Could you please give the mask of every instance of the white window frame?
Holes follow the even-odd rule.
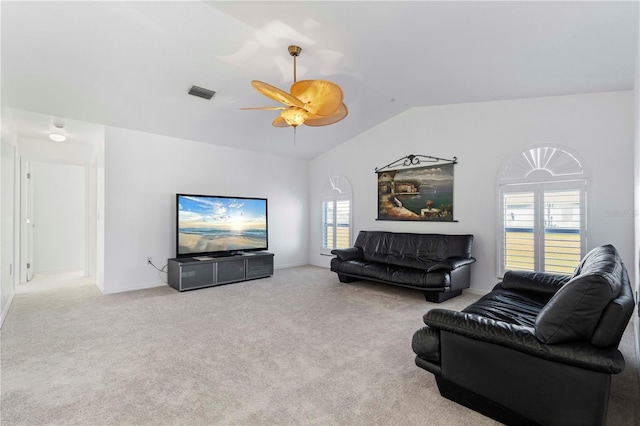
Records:
[[[353,230],[353,203],[351,185],[348,179],[343,176],[332,176],[323,187],[320,206],[321,218],[320,251],[322,255],[331,255],[331,251],[336,247],[338,233],[337,206],[339,201],[349,201],[348,228],[349,233],[348,240],[350,246],[352,242]],[[329,244],[325,245],[325,231],[326,225],[324,211],[326,203],[333,203],[333,241]]]
[[[498,277],[502,278],[505,272],[505,245],[504,200],[505,194],[511,193],[534,192],[534,271],[544,271],[545,257],[544,195],[545,191],[564,190],[578,190],[580,195],[580,257],[585,256],[587,248],[589,215],[589,174],[582,160],[570,150],[564,147],[552,145],[540,145],[530,147],[510,157],[505,163],[499,175],[497,189],[498,213],[496,235],[497,256],[496,268]]]
[[[499,214],[498,233],[498,276],[502,277],[506,271],[505,266],[505,245],[504,200],[505,194],[529,192],[533,193],[534,215],[533,233],[534,237],[534,271],[545,271],[545,249],[544,196],[545,192],[552,191],[575,190],[579,192],[580,200],[580,257],[584,256],[586,252],[588,234],[587,229],[587,180],[569,180],[553,182],[545,182],[504,185],[499,187],[499,205],[498,210]]]

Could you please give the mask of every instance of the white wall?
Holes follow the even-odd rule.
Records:
[[[117,128],[107,128],[105,142],[105,260],[104,293],[111,293],[155,286],[165,285],[166,275],[159,273],[145,262],[150,255],[159,267],[165,265],[168,258],[175,257],[175,193],[185,193],[268,198],[269,251],[275,254],[275,268],[308,264],[308,163],[304,161]]]
[[[15,292],[14,281],[11,274],[15,260],[13,253],[13,247],[8,248],[9,234],[6,233],[9,232],[13,235],[13,231],[9,227],[9,217],[5,217],[7,213],[5,204],[12,205],[14,200],[9,197],[9,193],[8,188],[13,187],[13,179],[10,173],[9,164],[5,164],[5,156],[15,149],[16,141],[15,126],[9,110],[6,107],[6,98],[5,93],[2,89],[3,86],[0,72],[0,244],[0,328],[6,316]],[[0,70],[1,68],[1,59],[2,55],[0,55]],[[0,19],[2,9],[0,6]]]
[[[95,228],[90,229],[95,232],[95,281],[97,286],[104,292],[105,258],[105,224],[104,220],[105,214],[105,142],[103,137],[98,143],[95,160],[92,164],[91,168],[95,174],[90,181],[95,183],[95,187],[89,189],[89,191],[94,191],[95,209],[92,213],[96,215],[91,219]]]
[[[631,277],[635,292],[634,292],[636,303],[640,306],[639,294],[640,288],[640,31],[638,37],[638,53],[636,59],[636,64],[634,86],[634,170],[634,180],[635,190],[634,194],[635,206],[635,242],[634,247],[635,249],[634,264],[638,266],[635,276]],[[636,356],[638,377],[640,380],[640,313],[637,309],[633,317],[634,327],[636,338]]]
[[[14,296],[15,292],[15,282],[16,270],[19,263],[14,247],[15,242],[14,225],[15,196],[14,192],[15,172],[15,155],[17,139],[15,127],[9,110],[2,106],[0,152],[0,239],[1,243],[0,250],[0,326],[2,325]]]
[[[472,268],[472,289],[486,293],[499,281],[496,276],[496,220],[497,212],[496,179],[503,162],[524,148],[536,144],[551,144],[565,146],[578,152],[591,172],[591,206],[588,248],[607,243],[616,245],[632,274],[635,270],[633,235],[633,93],[629,91],[415,108],[389,120],[318,157],[310,162],[310,264],[328,267],[330,258],[319,254],[321,225],[320,208],[320,192],[326,180],[333,175],[345,175],[353,185],[354,209],[354,239],[359,230],[381,230],[430,233],[475,234],[473,254],[477,261]],[[377,178],[375,169],[410,154],[430,155],[443,158],[459,158],[454,170],[454,217],[458,223],[438,223],[377,221]]]
[[[60,142],[54,142],[48,139],[41,140],[26,138],[19,138],[18,144],[20,156],[25,160],[43,162],[62,164],[89,165],[94,159],[97,154],[94,141],[88,142],[80,144],[76,143]]]
[[[77,165],[51,163],[33,162],[31,166],[31,177],[33,186],[34,260],[34,273],[43,273],[68,270],[85,270],[87,239],[87,214],[86,167]]]

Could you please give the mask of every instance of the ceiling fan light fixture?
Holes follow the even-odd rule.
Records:
[[[297,81],[296,72],[296,59],[300,54],[302,49],[298,46],[292,45],[287,48],[293,59],[293,83],[288,93],[276,87],[258,80],[251,81],[252,87],[262,94],[285,105],[280,107],[264,107],[240,108],[244,110],[281,110],[280,115],[271,123],[275,127],[296,127],[302,124],[313,126],[324,126],[336,123],[348,115],[348,110],[343,101],[344,95],[340,86],[335,83],[325,80],[307,80]]]
[[[305,110],[301,108],[295,107],[292,106],[284,110],[280,114],[281,116],[289,126],[296,127],[301,124],[303,124],[305,120],[309,119],[309,113]]]

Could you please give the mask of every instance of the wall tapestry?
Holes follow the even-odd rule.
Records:
[[[429,156],[410,155],[386,166],[376,170],[378,177],[378,220],[421,221],[439,221],[456,222],[453,218],[454,207],[453,202],[454,164],[456,164],[456,156],[452,161]],[[425,162],[439,163],[426,166],[418,166]],[[397,166],[405,167],[401,169],[393,168]]]

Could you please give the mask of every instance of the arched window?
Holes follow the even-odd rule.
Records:
[[[522,270],[541,271],[564,274],[571,274],[586,252],[587,227],[586,214],[587,210],[588,178],[583,162],[574,154],[563,148],[552,146],[539,146],[527,149],[509,159],[498,177],[499,220],[498,231],[498,275],[502,276],[507,270]]]
[[[321,238],[322,242],[321,251],[322,254],[330,254],[331,250],[335,248],[346,248],[351,246],[352,226],[352,196],[351,185],[347,178],[340,176],[333,176],[324,185],[322,191],[322,233]]]

